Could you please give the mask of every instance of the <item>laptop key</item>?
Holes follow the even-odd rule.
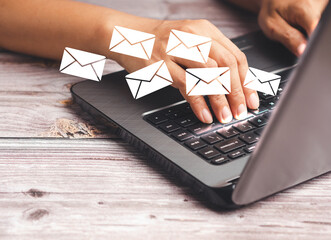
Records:
[[[234,125],[233,127],[240,131],[240,132],[244,133],[253,129],[256,128],[255,126],[251,124],[247,121],[243,122],[240,122]]]
[[[257,127],[261,127],[267,124],[267,119],[262,117],[263,116],[258,116],[256,117],[251,119],[248,121]]]
[[[264,100],[272,99],[274,96],[268,94],[262,93],[261,94],[260,92],[259,97]]]
[[[197,150],[202,148],[208,145],[202,141],[202,140],[198,138],[194,138],[194,139],[187,140],[185,143],[186,147],[187,146],[193,150]]]
[[[252,144],[258,141],[259,140],[259,136],[253,132],[250,132],[239,136],[239,139],[243,141],[248,144]]]
[[[172,134],[173,138],[174,137],[179,141],[184,141],[189,139],[193,137],[193,135],[186,130],[179,130],[173,133]]]
[[[221,156],[216,158],[215,158],[211,160],[211,163],[215,165],[219,165],[221,164],[230,161],[228,160],[230,159],[225,156]]]
[[[276,74],[281,76],[281,83],[287,81],[293,69],[294,68],[287,70],[286,70],[280,73],[278,73]]]
[[[183,117],[185,114],[184,112],[173,112],[175,113],[168,114],[167,117],[173,120]]]
[[[193,113],[193,112],[189,104],[188,103],[184,103],[182,106],[184,107],[179,111],[182,111],[186,113]]]
[[[270,111],[268,112],[267,112],[264,114],[263,115],[264,118],[269,119],[271,115],[272,112]]]
[[[159,127],[167,133],[170,133],[180,129],[180,126],[175,123],[171,121],[168,121],[168,122],[161,124]]]
[[[277,94],[278,96],[282,94],[284,90],[285,84],[280,84],[279,88],[278,89]]]
[[[256,145],[252,145],[250,146],[249,146],[245,148],[244,147],[244,151],[248,153],[252,153],[255,149]]]
[[[157,113],[152,115],[151,115],[147,117],[147,120],[156,125],[160,124],[167,121],[168,119],[161,113]]]
[[[246,145],[241,141],[238,139],[230,139],[216,144],[214,147],[223,153],[227,153],[242,147]]]
[[[264,103],[262,102],[260,102],[260,105],[258,109],[249,109],[249,112],[253,113],[255,115],[259,115],[269,110],[268,109],[268,108],[262,104]]]
[[[206,147],[202,149],[197,152],[204,158],[208,160],[209,160],[215,157],[220,155],[220,152],[215,149],[211,147]]]
[[[224,128],[220,130],[219,130],[216,132],[225,138],[230,138],[235,136],[239,134],[239,132],[232,127],[227,127],[229,128]]]
[[[161,113],[166,115],[167,116],[170,114],[172,114],[176,112],[175,108],[173,107],[169,108],[168,108],[162,111],[161,112]]]
[[[198,120],[195,116],[191,115],[190,116],[184,117],[179,119],[174,122],[178,123],[181,126],[186,128],[187,127],[191,126],[198,122]]]
[[[263,105],[267,108],[272,110],[272,108],[273,110],[276,104],[276,102],[273,98],[273,100],[266,102],[263,103]]]
[[[196,135],[201,135],[206,133],[223,127],[223,124],[222,124],[218,122],[218,123],[207,124],[201,123],[196,124],[188,128],[188,130]]]
[[[257,135],[261,135],[264,129],[265,128],[260,128],[254,131]]]
[[[222,141],[224,139],[221,136],[215,133],[209,133],[211,134],[204,135],[200,138],[202,139],[206,142],[211,145],[212,144]]]
[[[238,149],[240,150],[237,150],[229,154],[228,155],[229,158],[234,159],[239,157],[245,155],[245,153],[242,149]]]

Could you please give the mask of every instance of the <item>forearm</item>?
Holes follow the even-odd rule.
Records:
[[[0,47],[14,51],[37,56],[54,59],[61,59],[63,51],[65,47],[70,47],[111,57],[109,53],[108,49],[113,27],[117,25],[130,27],[139,30],[147,30],[146,27],[155,25],[157,20],[142,18],[117,11],[111,9],[83,3],[64,0],[54,0],[50,1],[40,0],[17,0],[13,1],[7,0],[0,0]]]
[[[246,9],[252,12],[253,12],[257,13],[260,8],[260,7],[262,0],[227,0],[227,1],[232,3],[238,6]]]

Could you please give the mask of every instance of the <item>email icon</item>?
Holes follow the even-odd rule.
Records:
[[[194,61],[203,63],[207,63],[208,58],[212,42],[210,38],[197,35],[181,31],[175,30],[171,30],[166,51],[167,54],[173,56]]]
[[[228,67],[219,67],[217,68],[192,68],[186,69],[186,92],[189,96],[198,95],[209,95],[230,94],[231,90],[230,71]]]
[[[152,53],[155,40],[155,35],[143,32],[122,27],[118,26],[115,26],[113,32],[109,48],[110,51],[127,55],[148,60],[151,58]]]
[[[92,80],[97,81],[101,81],[103,71],[106,59],[106,57],[104,56],[79,50],[71,48],[66,47],[64,51],[60,67],[60,72],[71,75]]]
[[[281,76],[271,73],[250,67],[246,75],[246,77],[244,83],[244,87],[251,89],[271,95],[276,95],[278,90],[281,79]]]
[[[173,81],[166,65],[164,61],[162,60],[157,62],[146,67],[129,74],[125,77],[132,94],[135,99],[137,99],[147,95],[163,88],[172,84]]]

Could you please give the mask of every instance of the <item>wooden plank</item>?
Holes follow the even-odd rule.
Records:
[[[1,87],[0,92],[34,92],[50,92],[67,93],[67,96],[70,96],[70,88],[73,84],[84,80],[84,79],[69,75],[59,72],[59,63],[51,60],[44,59],[22,55],[8,52],[9,53],[0,53],[0,81]],[[108,74],[112,72],[119,71],[123,69],[115,62],[107,59],[104,71],[104,75]]]
[[[111,132],[114,132],[114,126],[107,124],[96,123],[89,114],[83,112],[79,106],[73,102],[68,93],[34,92],[28,91],[2,92],[0,95],[0,102],[2,103],[0,107],[0,137],[38,137],[91,138],[117,137]]]
[[[331,178],[329,174],[250,206],[236,211],[225,211],[208,208],[200,197],[169,175],[121,140],[95,139],[66,140],[54,139],[3,139],[0,143],[0,217],[0,237],[38,238],[52,238],[67,239],[104,237],[111,233],[112,239],[130,238],[141,239],[155,238],[188,238],[197,239],[206,238],[217,239],[227,237],[245,239],[277,239],[284,237],[291,239],[308,239],[312,237],[325,240],[331,233],[331,217],[329,213],[331,206],[331,194],[330,190]]]
[[[93,119],[71,102],[69,89],[71,85],[81,79],[62,74],[58,72],[59,63],[0,50],[0,137],[10,137],[0,139],[0,239],[156,239],[312,239],[328,239],[331,234],[331,218],[329,213],[331,209],[331,175],[329,174],[281,193],[250,206],[236,211],[221,211],[206,206],[206,201],[163,171],[163,170],[113,134],[114,128],[95,123]],[[206,0],[142,0],[133,4],[131,0],[113,1],[86,0],[85,1],[142,16],[163,19],[207,18],[218,27],[229,37],[234,37],[257,29],[256,17],[241,10],[230,7],[222,1]],[[122,69],[117,64],[111,61],[107,61],[105,74]],[[28,137],[56,137],[32,139]],[[55,138],[82,138],[80,139],[57,139]],[[25,137],[20,139],[12,137]]]

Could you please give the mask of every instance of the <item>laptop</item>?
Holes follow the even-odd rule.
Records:
[[[133,99],[125,79],[127,72],[121,71],[104,76],[101,82],[86,81],[78,83],[71,88],[73,98],[83,109],[97,118],[101,118],[118,125],[118,135],[146,154],[148,158],[160,164],[172,174],[207,198],[212,204],[227,208],[235,208],[249,204],[330,171],[331,167],[331,150],[330,146],[331,130],[331,47],[331,7],[329,3],[316,30],[310,40],[306,51],[302,57],[298,60],[282,46],[265,38],[261,32],[253,33],[234,39],[234,43],[246,53],[250,66],[281,75],[282,79],[277,96],[260,94],[260,109],[251,111],[245,120],[234,120],[228,124],[221,124],[215,120],[212,124],[203,124],[195,118],[189,105],[175,88],[168,87],[137,100]]]

